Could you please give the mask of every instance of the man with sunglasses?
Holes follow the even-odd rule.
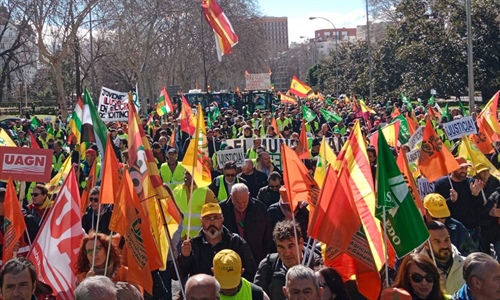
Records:
[[[27,206],[28,213],[32,215],[36,221],[39,226],[41,225],[53,203],[48,196],[48,191],[44,184],[37,184],[33,189],[31,194],[32,198],[32,203]]]
[[[228,198],[231,192],[232,186],[237,183],[242,183],[247,184],[246,180],[240,177],[237,177],[237,167],[234,161],[229,161],[224,164],[223,170],[223,174],[213,178],[212,182],[209,187],[213,192],[216,196],[216,197],[219,202],[224,200]]]
[[[245,240],[238,235],[231,233],[227,228],[223,226],[224,219],[221,208],[218,203],[207,203],[202,206],[201,215],[202,228],[197,236],[182,242],[181,249],[178,260],[182,277],[191,276],[202,273],[212,275],[213,259],[216,253],[223,249],[230,249],[236,252],[241,258],[244,270],[243,277],[252,282],[257,269],[257,265],[250,249]]]
[[[434,257],[440,276],[440,283],[441,287],[446,294],[452,294],[459,290],[464,283],[464,280],[462,270],[465,258],[461,256],[456,247],[452,245],[449,233],[446,227],[443,223],[436,221],[431,221],[426,224],[430,234],[430,239],[432,246],[432,250],[427,242],[420,253],[428,255],[431,259]]]
[[[99,203],[100,186],[96,186],[91,189],[89,197],[90,204],[87,208],[85,213],[82,219],[82,226],[86,233],[89,234],[92,232],[103,233],[108,235],[110,234],[109,225],[111,217],[112,211],[112,205],[100,204]],[[98,218],[99,220],[99,224],[97,224]]]
[[[273,171],[269,176],[267,180],[268,184],[260,189],[257,195],[258,200],[265,204],[268,209],[272,204],[279,202],[280,197],[279,190],[281,187],[282,178],[279,172]]]

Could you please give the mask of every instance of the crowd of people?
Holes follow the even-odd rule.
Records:
[[[170,190],[179,209],[184,215],[183,222],[173,239],[166,270],[153,270],[153,294],[148,293],[140,286],[129,284],[129,272],[123,257],[125,240],[118,235],[110,236],[109,224],[114,205],[99,203],[100,186],[88,190],[90,203],[82,218],[82,229],[86,234],[74,265],[76,279],[75,299],[170,299],[184,296],[188,299],[366,299],[358,290],[355,278],[343,278],[340,271],[326,265],[321,247],[308,240],[309,211],[307,202],[301,202],[292,212],[279,162],[273,160],[271,151],[261,144],[264,139],[290,139],[292,147],[297,147],[301,130],[305,129],[310,140],[310,158],[302,160],[312,176],[315,172],[322,138],[347,139],[356,121],[361,123],[366,138],[378,128],[390,123],[396,111],[413,118],[422,126],[430,113],[424,102],[413,108],[401,101],[369,104],[373,112],[367,115],[357,108],[356,100],[340,99],[302,101],[299,105],[282,105],[274,111],[256,111],[250,114],[229,107],[221,108],[220,115],[215,117],[209,112],[206,119],[209,159],[205,161],[211,173],[212,183],[208,186],[198,187],[191,174],[181,163],[191,137],[181,130],[181,122],[174,113],[159,117],[152,108],[141,122],[149,140],[164,187]],[[500,299],[500,209],[497,205],[500,197],[500,181],[485,164],[472,166],[464,157],[455,157],[460,167],[434,183],[434,190],[423,199],[424,217],[430,236],[429,241],[398,261],[379,299]],[[20,198],[28,231],[18,245],[17,258],[3,263],[0,279],[2,299],[50,299],[50,287],[38,281],[32,264],[22,257],[26,255],[55,199],[44,183],[28,182]],[[84,152],[84,156],[73,150],[77,143],[72,137],[67,122],[58,117],[55,122],[20,120],[6,130],[19,147],[38,147],[53,150],[53,176],[58,173],[68,156],[77,167],[80,192],[84,192],[92,167],[101,168],[101,154],[94,144]],[[111,122],[107,126],[121,168],[128,168],[129,137],[126,122]],[[231,160],[219,165],[216,151],[232,149],[231,139],[250,139],[252,146],[245,149],[245,159],[241,165]],[[432,114],[438,133],[444,122],[463,117],[464,112],[453,108],[447,116]],[[367,138],[367,152],[374,181],[377,167],[377,153]],[[495,152],[487,156],[496,168],[500,167],[500,144],[494,144]],[[317,115],[314,120],[305,121],[301,105],[306,106]],[[0,193],[0,217],[3,222],[3,205],[5,194],[4,188]],[[454,146],[444,133],[439,136],[453,152]],[[326,110],[339,117],[333,120],[320,111]],[[470,113],[475,119],[480,108]]]

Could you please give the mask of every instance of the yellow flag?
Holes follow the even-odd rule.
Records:
[[[70,173],[72,165],[71,162],[71,153],[66,159],[58,173],[50,180],[50,182],[45,185],[45,186],[50,194],[58,193],[61,187],[69,173]]]
[[[463,136],[459,148],[458,153],[458,157],[464,157],[468,162],[472,164],[472,168],[469,169],[471,175],[475,175],[475,168],[479,163],[483,164],[489,168],[491,175],[495,176],[496,178],[500,179],[500,172],[486,157],[466,136]]]
[[[314,178],[316,182],[320,188],[323,186],[323,182],[326,175],[326,169],[328,165],[335,162],[337,158],[330,146],[326,142],[325,137],[323,137],[320,147],[317,163],[316,169],[314,173]]]
[[[13,147],[17,147],[17,146],[10,137],[7,133],[3,128],[0,128],[0,146],[6,146]]]

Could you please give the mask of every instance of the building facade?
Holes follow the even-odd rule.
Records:
[[[356,41],[357,37],[357,28],[334,28],[332,29],[323,29],[315,31],[315,38],[310,40],[311,43],[315,43],[318,55],[320,59],[324,59],[328,56],[330,52],[335,50],[337,46],[341,43],[347,43]]]
[[[288,17],[263,17],[260,21],[260,25],[264,32],[266,38],[267,44],[272,52],[278,52],[287,51],[289,42],[288,35]]]

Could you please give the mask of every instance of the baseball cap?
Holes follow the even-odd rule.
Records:
[[[228,249],[223,249],[217,253],[214,257],[213,262],[213,269],[214,276],[220,284],[221,289],[232,289],[236,288],[240,284],[241,278],[242,262],[240,257],[235,251]]]
[[[201,215],[201,217],[204,217],[208,215],[215,214],[222,214],[221,208],[218,203],[207,203],[202,206]]]
[[[459,167],[467,167],[471,166],[471,164],[467,162],[468,161],[464,158],[462,157],[459,157],[455,158],[456,162],[461,166]]]
[[[445,198],[441,195],[437,193],[430,193],[424,197],[424,206],[428,211],[430,215],[434,218],[445,218],[450,217],[450,212],[446,203],[446,202]]]
[[[483,163],[478,163],[475,167],[476,171],[476,175],[477,174],[484,171],[490,170],[490,168],[486,165]]]

